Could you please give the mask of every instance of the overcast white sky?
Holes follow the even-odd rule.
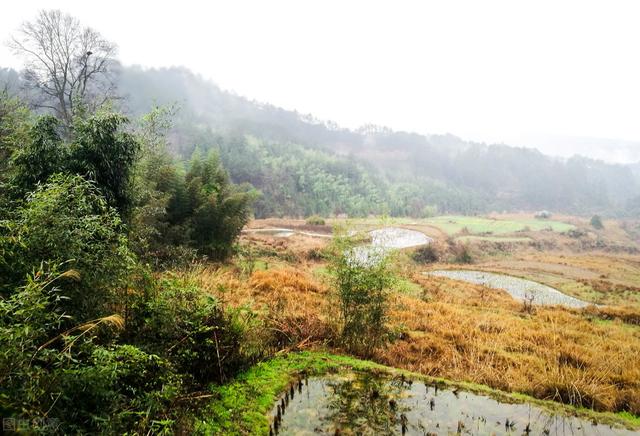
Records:
[[[22,21],[32,19],[40,8],[59,8],[74,15],[119,45],[119,58],[126,64],[150,66],[184,65],[238,94],[335,121],[349,128],[370,122],[424,133],[453,133],[468,139],[535,145],[535,138],[547,138],[546,152],[566,153],[557,144],[570,149],[572,141],[566,137],[590,137],[640,141],[640,1],[515,1],[329,1],[170,1],[4,0],[0,13],[0,38],[4,43]],[[20,66],[4,44],[0,49],[0,66]],[[624,146],[637,152],[640,160],[640,143]]]

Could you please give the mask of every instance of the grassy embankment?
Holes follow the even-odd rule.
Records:
[[[213,388],[213,400],[202,412],[203,419],[196,426],[196,431],[208,434],[269,434],[270,418],[269,413],[282,391],[303,374],[311,376],[348,369],[350,370],[382,372],[394,375],[404,374],[407,378],[459,388],[479,394],[488,396],[504,402],[530,402],[550,412],[579,416],[588,419],[594,419],[601,423],[625,426],[629,428],[640,428],[640,419],[624,414],[596,413],[590,410],[558,405],[552,402],[538,400],[524,395],[503,393],[484,386],[470,383],[458,383],[439,378],[433,378],[380,365],[370,361],[359,360],[351,357],[322,352],[301,352],[283,355],[257,365],[239,376],[231,383]]]

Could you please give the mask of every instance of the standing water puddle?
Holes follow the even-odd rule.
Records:
[[[625,435],[634,433],[625,429],[600,425],[585,419],[553,413],[535,405],[505,403],[486,396],[455,390],[449,387],[425,384],[424,382],[364,372],[343,373],[302,379],[291,385],[271,410],[272,423],[271,434],[292,435],[342,434],[373,435],[394,435],[487,434],[584,435]]]
[[[514,299],[521,301],[527,300],[533,297],[532,303],[540,305],[562,305],[572,307],[585,307],[590,304],[562,293],[554,288],[532,281],[515,277],[481,271],[459,270],[439,270],[425,273],[431,275],[464,281],[497,289],[502,289],[509,293]]]

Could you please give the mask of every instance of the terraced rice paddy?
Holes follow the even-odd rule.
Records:
[[[522,301],[527,301],[531,299],[533,304],[542,305],[561,305],[571,307],[586,307],[588,303],[562,293],[554,288],[532,281],[516,277],[480,271],[462,270],[439,270],[426,273],[430,275],[468,282],[481,285],[492,288],[505,290],[515,299]]]
[[[337,434],[388,435],[479,434],[538,434],[569,435],[582,434],[605,435],[625,435],[634,433],[622,428],[614,428],[576,417],[550,411],[539,406],[525,403],[504,402],[486,395],[476,394],[436,384],[428,384],[422,381],[362,372],[347,372],[319,377],[301,378],[283,393],[271,410],[272,421],[271,434],[294,435]]]

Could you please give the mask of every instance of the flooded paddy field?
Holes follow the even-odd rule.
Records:
[[[367,245],[355,247],[351,256],[357,262],[361,264],[369,264],[377,262],[392,250],[415,247],[428,244],[432,242],[431,238],[420,232],[396,227],[384,227],[384,228],[373,230],[367,233],[371,239],[371,243]]]
[[[261,228],[257,229],[247,229],[243,230],[243,233],[250,234],[259,234],[268,235],[276,237],[289,237],[298,234],[305,236],[315,237],[322,238],[330,238],[333,236],[331,234],[319,233],[315,232],[298,230],[289,228]]]
[[[346,435],[438,435],[443,434],[502,435],[625,435],[634,433],[628,430],[600,424],[594,421],[549,410],[537,405],[505,402],[485,395],[463,391],[444,385],[433,384],[398,376],[367,372],[349,371],[343,373],[314,377],[301,377],[283,393],[271,410],[271,434],[292,435],[341,434]]]
[[[379,229],[373,230],[367,233],[371,239],[371,246],[387,249],[399,249],[413,247],[427,244],[431,242],[431,238],[420,232],[397,227],[384,227]],[[322,233],[285,227],[270,227],[268,228],[254,228],[244,229],[242,233],[251,234],[259,234],[268,235],[276,237],[289,237],[297,234],[305,236],[324,238],[331,238],[333,234],[327,233]]]
[[[589,303],[567,295],[553,288],[533,281],[511,276],[480,271],[464,270],[438,270],[425,273],[425,274],[441,277],[464,281],[506,291],[515,299],[521,301],[525,301],[532,299],[532,304],[543,305],[562,305],[570,307],[587,307]]]
[[[400,249],[412,247],[429,244],[432,240],[431,238],[420,232],[396,227],[385,227],[383,228],[374,230],[369,232],[372,240],[371,245],[375,247],[380,247],[390,249]]]

